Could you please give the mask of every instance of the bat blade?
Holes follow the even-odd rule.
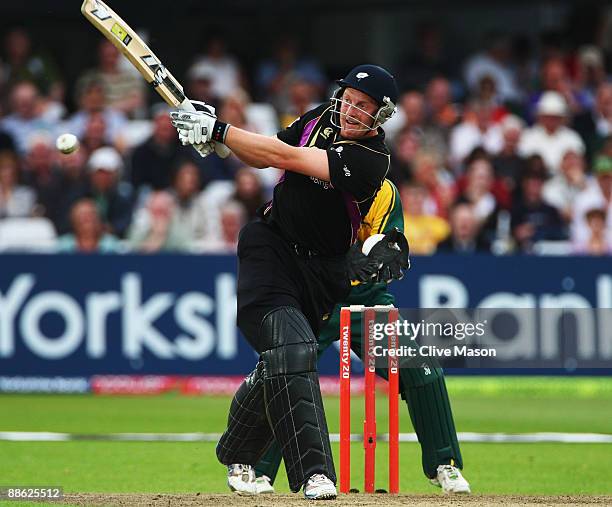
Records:
[[[185,110],[194,111],[195,109],[191,103],[186,97],[182,86],[165,67],[158,58],[137,33],[117,14],[106,4],[100,0],[84,0],[81,9],[83,15],[93,25],[132,63],[146,80],[168,104]]]

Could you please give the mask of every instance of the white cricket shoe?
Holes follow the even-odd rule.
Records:
[[[306,499],[311,500],[335,499],[337,497],[337,493],[335,485],[328,477],[323,474],[315,474],[309,478],[304,487],[303,492]]]
[[[258,495],[257,486],[255,480],[255,472],[252,466],[240,464],[232,464],[228,466],[228,476],[227,483],[231,491],[232,491],[240,495]]]
[[[269,477],[265,475],[256,478],[255,481],[256,486],[257,494],[269,494],[274,493],[274,488],[271,482]]]
[[[435,485],[441,487],[444,493],[455,494],[467,494],[471,493],[470,487],[468,481],[462,476],[461,472],[457,467],[450,465],[440,465],[437,469],[437,477],[429,481]]]

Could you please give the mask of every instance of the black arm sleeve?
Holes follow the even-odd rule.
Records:
[[[340,144],[333,147],[327,152],[331,183],[336,189],[350,193],[357,202],[361,202],[373,197],[381,186],[384,180],[389,167],[389,157],[386,153],[368,148],[359,144]]]

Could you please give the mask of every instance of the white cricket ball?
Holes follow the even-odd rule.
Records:
[[[385,236],[384,234],[374,234],[366,239],[362,247],[362,253],[367,256],[371,250],[378,242],[382,240]]]
[[[61,135],[57,138],[56,145],[57,149],[64,154],[69,154],[75,152],[79,147],[79,142],[76,136],[70,133],[66,133]]]

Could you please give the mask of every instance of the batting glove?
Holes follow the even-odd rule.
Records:
[[[194,112],[178,111],[174,111],[170,113],[172,120],[172,125],[178,130],[180,142],[184,145],[197,145],[207,143],[212,140],[212,134],[216,119],[214,113],[200,111]]]
[[[192,145],[197,152],[203,157],[207,156],[214,150],[219,157],[223,159],[228,157],[231,153],[230,149],[224,145],[218,142],[211,142],[214,125],[217,120],[215,108],[203,102],[191,100],[191,103],[197,112],[175,111],[170,114],[173,126],[177,129],[181,144],[185,146]]]

